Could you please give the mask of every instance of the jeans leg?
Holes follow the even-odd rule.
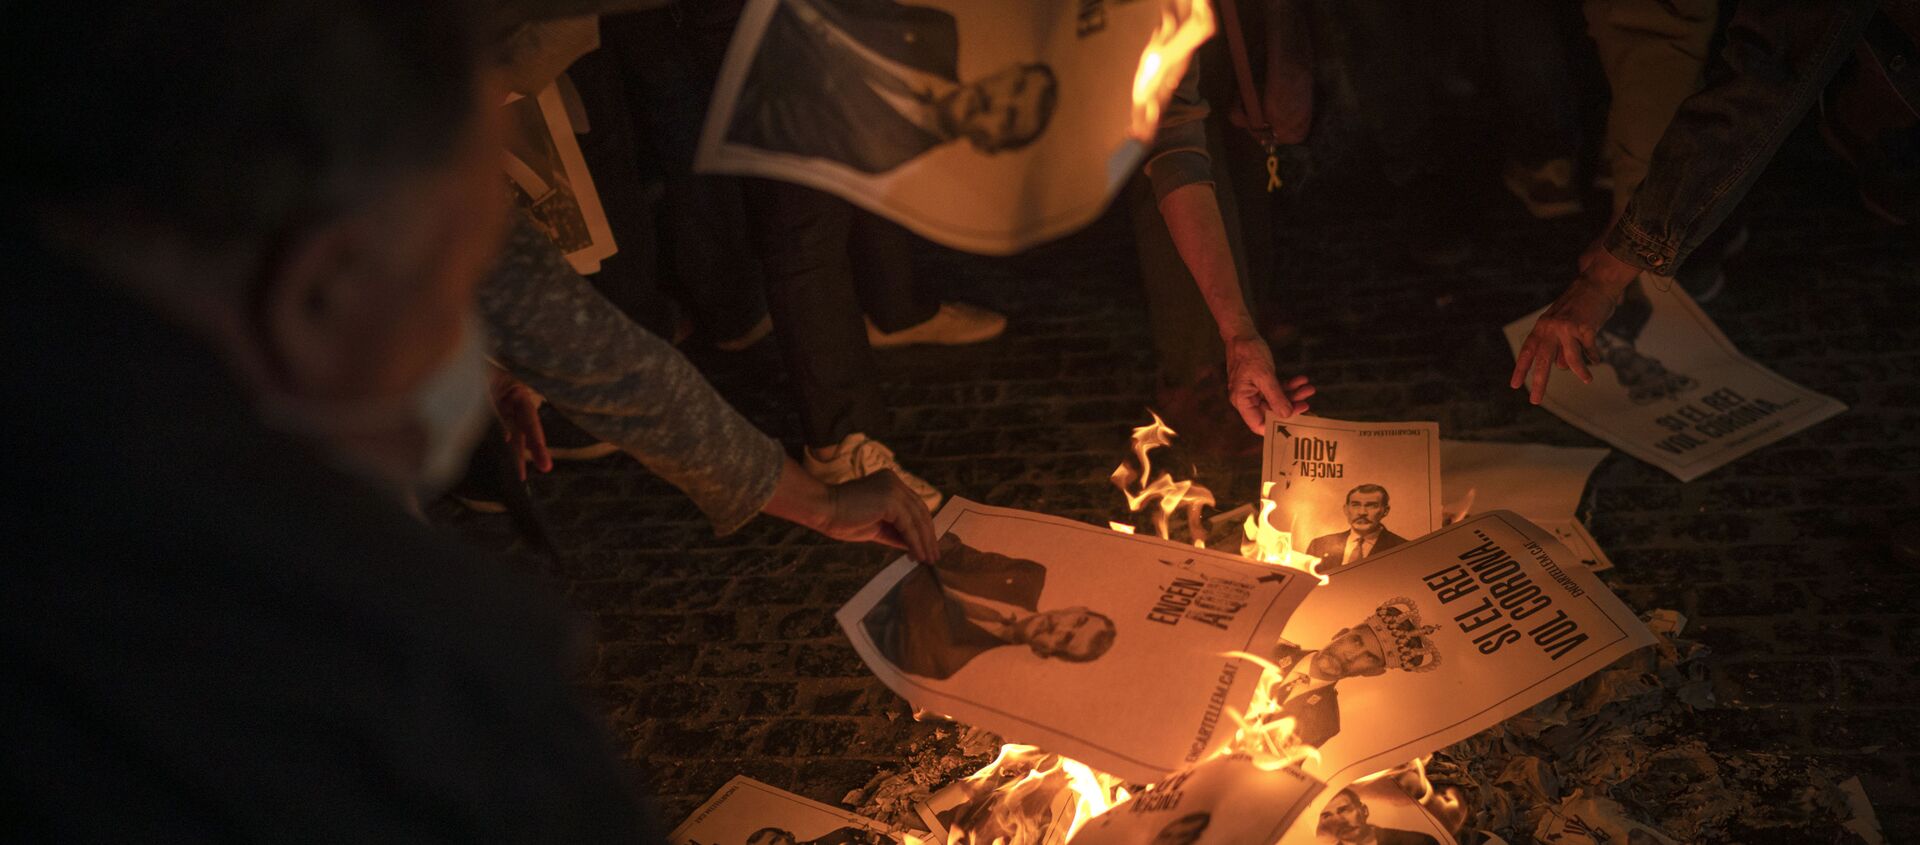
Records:
[[[942,298],[915,277],[912,259],[912,235],[897,224],[861,209],[854,209],[851,236],[851,258],[855,284],[863,311],[881,331],[896,332],[923,323],[937,313]]]
[[[1710,40],[1717,21],[1717,0],[1585,0],[1585,16],[1612,94],[1601,155],[1614,182],[1614,218],[1618,217],[1647,173],[1654,149],[1682,101],[1701,88]]]
[[[807,445],[828,448],[855,431],[875,434],[884,417],[884,405],[872,380],[874,365],[854,288],[848,242],[855,208],[841,199],[806,187],[772,180],[748,179],[744,183],[748,215],[765,272],[767,300],[776,337],[795,387]]]

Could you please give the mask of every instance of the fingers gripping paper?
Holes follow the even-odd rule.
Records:
[[[1315,580],[1296,571],[1257,564],[1232,555],[1016,510],[992,508],[955,498],[936,517],[941,553],[937,566],[901,559],[881,572],[837,614],[859,655],[882,681],[917,707],[997,732],[1012,742],[1031,743],[1133,781],[1150,782],[1215,752],[1234,735],[1229,709],[1244,712],[1262,672],[1258,666],[1228,652],[1260,653],[1279,637],[1288,616],[1312,589]]]
[[[1096,218],[1139,163],[1161,105],[1187,65],[1187,55],[1212,32],[1211,15],[1202,0],[1083,0],[1071,3],[1033,3],[1014,0],[752,0],[744,11],[715,91],[696,162],[701,171],[777,178],[832,193],[946,245],[982,253],[1011,253],[1071,232]]]
[[[1557,416],[1686,482],[1846,410],[1842,403],[1796,384],[1744,357],[1678,285],[1651,285],[1643,278],[1630,284],[1616,313],[1603,326],[1596,341],[1602,360],[1591,368],[1593,383],[1584,384],[1563,374],[1550,380],[1542,405]],[[1504,327],[1515,355],[1542,312],[1535,312]]]

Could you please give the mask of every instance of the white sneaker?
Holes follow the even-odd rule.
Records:
[[[842,440],[834,457],[824,461],[816,458],[811,448],[803,449],[803,465],[809,474],[826,484],[838,484],[864,477],[882,470],[892,470],[910,490],[920,497],[930,511],[936,510],[943,499],[942,494],[928,482],[904,470],[898,463],[893,452],[878,441],[873,440],[862,433],[853,433]]]
[[[963,345],[983,342],[997,337],[1004,332],[1007,323],[1006,316],[965,302],[942,303],[934,316],[921,323],[896,332],[883,332],[869,320],[866,324],[869,343],[874,348],[889,348],[917,344],[940,345]]]

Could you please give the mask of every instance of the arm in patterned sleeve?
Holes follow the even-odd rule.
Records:
[[[722,535],[734,531],[766,506],[773,494],[787,456],[779,445],[736,412],[674,347],[634,323],[572,270],[558,250],[521,215],[516,215],[506,254],[477,292],[482,315],[494,337],[496,363],[541,394],[574,424],[630,454],[692,498]]]

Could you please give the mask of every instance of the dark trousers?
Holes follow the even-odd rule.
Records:
[[[830,447],[855,431],[877,436],[887,418],[874,378],[874,363],[862,317],[864,311],[881,330],[895,331],[929,320],[938,309],[939,297],[914,284],[911,236],[899,226],[858,209],[842,199],[810,188],[774,180],[748,179],[744,187],[750,226],[765,273],[767,301],[776,337],[796,391],[805,440],[810,447]]]

